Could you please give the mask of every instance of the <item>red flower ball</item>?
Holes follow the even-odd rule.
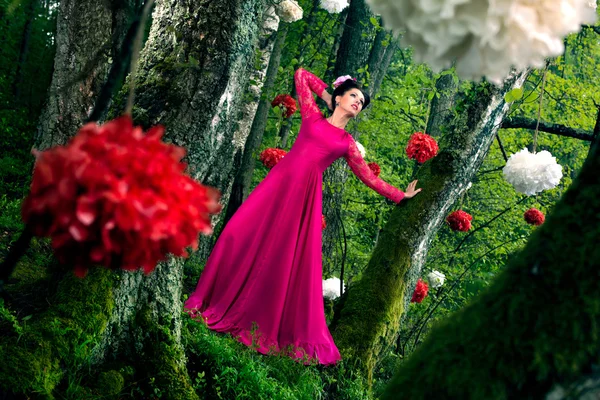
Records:
[[[271,103],[272,107],[280,106],[284,111],[284,117],[288,118],[292,116],[296,112],[297,108],[296,102],[290,95],[286,94],[277,95]]]
[[[326,216],[322,215],[322,229],[323,231],[326,227],[327,226],[325,217]]]
[[[410,136],[406,149],[407,156],[411,159],[416,159],[417,162],[422,164],[436,155],[439,149],[438,145],[435,139],[429,135],[421,132],[417,132]]]
[[[415,290],[411,299],[411,302],[421,303],[423,300],[428,294],[428,284],[425,282],[420,278],[419,278],[415,288]]]
[[[543,213],[537,209],[535,208],[531,208],[524,213],[524,218],[527,223],[530,224],[539,226],[540,225],[545,221],[545,217]]]
[[[467,232],[471,228],[471,224],[472,216],[469,214],[461,210],[458,210],[453,212],[447,216],[446,221],[449,225],[452,230],[457,231]]]
[[[371,162],[367,164],[368,166],[375,175],[376,176],[378,177],[379,176],[381,172],[381,168],[380,167],[377,163],[373,162]]]
[[[261,152],[260,156],[260,160],[266,167],[270,169],[274,167],[287,153],[285,150],[274,148],[268,148]]]
[[[53,247],[60,261],[74,266],[76,276],[84,277],[90,265],[98,264],[113,269],[136,270],[142,268],[148,274],[169,253],[179,256],[186,255],[185,246],[196,248],[198,233],[211,233],[210,214],[220,211],[218,190],[201,185],[183,173],[186,165],[180,162],[185,153],[183,148],[161,142],[163,127],[153,127],[145,135],[139,127],[134,127],[130,118],[125,116],[99,126],[94,123],[86,123],[66,146],[58,146],[43,152],[34,152],[37,158],[30,193],[23,203],[22,214],[25,222],[35,235],[51,237]]]

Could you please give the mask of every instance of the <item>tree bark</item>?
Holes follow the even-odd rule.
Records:
[[[300,60],[303,58],[304,51],[307,46],[305,42],[310,37],[308,33],[313,26],[318,5],[321,0],[313,0],[311,10],[305,15],[305,22],[299,37],[306,39],[304,40],[301,39],[300,48],[298,52],[297,59]],[[279,131],[280,143],[278,148],[287,148],[289,136],[291,129],[293,116],[287,118],[284,118]],[[296,96],[296,88],[293,79],[291,83],[290,95],[295,98]],[[294,68],[300,67],[302,65],[296,65]]]
[[[21,92],[23,81],[23,70],[29,51],[29,47],[34,16],[37,3],[37,0],[29,0],[29,2],[26,6],[26,10],[25,17],[26,19],[20,46],[19,57],[15,76],[13,81],[12,90],[14,99],[17,103],[21,103]]]
[[[52,81],[46,103],[41,115],[36,136],[36,148],[42,150],[64,143],[76,133],[88,116],[95,103],[96,98],[107,76],[111,60],[118,54],[115,43],[120,43],[122,38],[128,27],[128,20],[123,15],[128,14],[133,7],[134,0],[118,3],[129,5],[116,8],[107,1],[77,0],[62,0],[58,8],[56,42],[57,47]]]
[[[598,246],[600,239],[600,225],[596,222],[600,211],[600,176],[597,172],[600,168],[600,147],[594,145],[579,174],[541,226],[533,233],[524,249],[514,256],[488,289],[467,306],[449,317],[430,332],[426,340],[397,371],[382,399],[408,398],[431,399],[447,398],[464,399],[530,399],[597,398],[598,388],[597,365],[600,352],[599,331],[600,311],[598,296],[600,281],[588,277],[597,275],[600,262]]]
[[[280,23],[281,28],[279,29],[276,40],[273,46],[262,92],[262,94],[258,100],[258,104],[251,128],[243,150],[241,165],[235,178],[225,216],[224,223],[228,221],[238,209],[249,193],[256,160],[257,152],[260,146],[267,121],[270,106],[271,94],[280,63],[281,58],[281,54],[287,33],[289,24],[285,23]]]
[[[248,67],[253,59],[263,8],[263,0],[186,1],[158,0],[155,6],[150,34],[141,55],[134,117],[144,125],[165,124],[167,140],[186,148],[190,174],[197,180],[225,191],[230,183],[233,157],[235,127],[243,98],[235,94],[244,92],[249,76]],[[69,339],[69,343],[82,344],[79,350],[91,353],[92,363],[97,371],[109,366],[113,360],[127,360],[135,369],[137,377],[152,377],[166,399],[197,399],[185,366],[185,355],[180,340],[182,304],[183,261],[173,258],[159,265],[148,277],[141,272],[122,272],[108,273],[103,269],[93,270],[85,282],[102,286],[103,291],[78,289],[64,297],[60,288],[60,307],[73,311],[73,318],[66,320],[79,337]],[[54,89],[46,115],[59,112],[65,117],[49,129],[42,128],[42,141],[46,146],[65,140],[73,134],[87,114],[78,104],[93,105],[91,89],[100,78],[99,64],[94,64],[92,76],[75,89],[62,87],[73,74],[80,73],[94,56],[91,51],[85,52],[81,47],[94,41],[111,48],[110,24],[94,28],[91,22],[104,18],[111,22],[109,11],[94,4],[76,4],[66,1],[61,4],[59,52],[54,82]],[[52,346],[60,346],[60,338],[47,333],[40,345],[43,353],[20,349],[31,344],[31,340],[12,347],[0,346],[1,357],[8,351],[15,363],[9,366],[6,376],[20,375],[22,367],[33,365],[37,375],[24,375],[26,381],[44,379],[44,389],[51,393],[61,380],[63,357],[71,357],[70,353],[54,350]],[[91,37],[85,39],[82,32],[80,26],[86,26]],[[88,59],[73,57],[84,52]],[[88,298],[93,302],[86,308],[79,304],[87,305]],[[81,329],[77,329],[80,323],[88,324]],[[38,364],[45,374],[39,374]]]
[[[342,301],[341,312],[337,312],[331,327],[336,343],[345,358],[360,359],[367,376],[371,381],[373,369],[385,349],[390,347],[399,329],[400,320],[404,311],[405,297],[421,272],[429,245],[447,213],[472,179],[482,162],[508,109],[503,97],[508,90],[522,85],[527,74],[522,71],[508,79],[500,89],[482,84],[475,89],[478,95],[473,98],[466,97],[462,99],[464,109],[449,129],[445,148],[434,158],[422,166],[417,175],[424,191],[413,199],[403,201],[392,213],[380,236],[371,258],[360,280],[349,287]]]
[[[369,87],[369,93],[372,98],[379,92],[383,80],[387,73],[390,64],[398,47],[398,40],[391,40],[388,46],[386,47],[384,56],[378,69],[374,77],[372,77],[372,83]]]
[[[373,43],[375,27],[370,21],[372,14],[364,0],[351,0],[336,58],[334,69],[334,76],[350,75],[356,78],[358,69],[363,68],[367,63]],[[323,232],[323,266],[326,276],[337,270],[346,254],[338,244],[341,237],[342,219],[338,217],[342,204],[343,189],[348,176],[345,161],[340,159],[336,161],[324,172],[323,213],[327,222],[327,228]]]

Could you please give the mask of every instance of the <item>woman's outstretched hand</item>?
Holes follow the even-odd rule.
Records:
[[[408,184],[406,191],[404,192],[405,196],[403,197],[408,198],[412,198],[422,190],[421,188],[417,189],[416,188],[417,180],[415,180]]]

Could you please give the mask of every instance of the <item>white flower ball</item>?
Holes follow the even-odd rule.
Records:
[[[484,76],[491,82],[500,83],[509,73],[513,66],[520,69],[530,66],[543,67],[546,58],[560,55],[563,51],[563,37],[570,33],[579,31],[582,24],[594,24],[596,19],[595,8],[591,7],[589,0],[383,0],[367,0],[374,13],[381,15],[385,26],[397,33],[404,32],[402,42],[413,47],[415,61],[424,62],[437,71],[448,67],[456,60],[456,72],[461,78],[478,80]]]
[[[332,300],[338,298],[340,295],[340,279],[335,277],[323,280],[323,297],[327,298]]]
[[[291,23],[296,21],[302,19],[303,15],[303,9],[299,6],[297,2],[293,0],[284,0],[276,5],[276,13],[284,22]]]
[[[349,5],[347,0],[321,0],[320,6],[324,9],[330,13],[339,13]]]
[[[432,288],[437,288],[443,286],[445,279],[445,275],[442,273],[438,271],[434,270],[427,275],[427,279]]]
[[[363,159],[366,158],[366,151],[363,145],[357,141],[356,140],[356,145]]]
[[[516,191],[528,195],[532,195],[536,193],[556,187],[559,183],[562,176],[562,167],[557,163],[555,158],[547,151],[543,151],[536,153],[530,153],[526,147],[524,149],[510,156],[503,170],[504,178],[514,187]]]

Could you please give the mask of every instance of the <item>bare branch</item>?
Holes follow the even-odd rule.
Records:
[[[592,132],[583,129],[573,128],[559,124],[540,122],[539,125],[539,130],[547,133],[574,138],[587,141],[592,141],[593,137]],[[535,130],[537,121],[523,117],[512,117],[503,121],[501,128],[507,129],[516,128],[521,128]]]

